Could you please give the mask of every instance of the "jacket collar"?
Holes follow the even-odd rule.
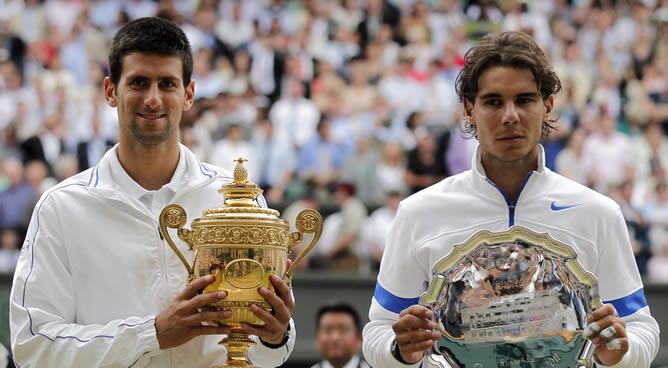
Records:
[[[134,198],[138,198],[145,193],[144,189],[130,177],[120,164],[116,152],[118,145],[107,151],[95,168],[88,183],[88,187],[94,190],[98,190],[108,192],[122,192]],[[220,169],[201,162],[188,148],[180,144],[179,147],[180,151],[179,162],[172,180],[166,186],[177,194],[187,187],[207,182],[217,177],[230,177]]]
[[[481,162],[481,148],[478,146],[472,158],[471,175],[472,173],[473,186],[477,191],[497,198],[499,192],[487,177],[483,166]],[[543,146],[539,144],[538,147],[539,151],[538,156],[538,163],[537,168],[534,173],[544,174],[550,170],[545,165],[545,152]]]

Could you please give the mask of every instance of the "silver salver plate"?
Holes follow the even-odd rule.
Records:
[[[547,233],[537,233],[525,227],[515,226],[502,232],[479,231],[462,244],[455,245],[452,251],[434,265],[428,290],[420,296],[420,304],[434,310],[434,322],[442,336],[427,355],[427,360],[436,366],[454,368],[555,368],[592,367],[593,344],[582,335],[588,313],[601,306],[596,277],[582,267],[573,248],[552,238]]]

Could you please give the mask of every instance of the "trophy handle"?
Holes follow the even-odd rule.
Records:
[[[290,249],[299,243],[303,238],[303,234],[314,233],[314,236],[308,245],[298,256],[287,271],[283,279],[290,280],[295,268],[301,261],[313,248],[321,236],[323,225],[323,219],[319,212],[312,209],[303,209],[298,215],[295,221],[295,226],[298,231],[290,234],[291,242]]]
[[[187,216],[185,211],[179,204],[170,204],[161,211],[159,218],[160,232],[170,247],[183,263],[188,273],[189,279],[191,281],[194,277],[194,271],[192,266],[188,262],[182,253],[178,248],[172,239],[167,230],[168,227],[177,229],[178,236],[187,243],[190,250],[194,250],[192,245],[188,240],[188,236],[191,231],[182,227],[186,224]]]

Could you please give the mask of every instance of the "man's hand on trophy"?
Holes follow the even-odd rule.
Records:
[[[621,361],[623,357],[629,349],[629,344],[626,332],[625,321],[617,315],[615,308],[610,304],[606,304],[605,306],[594,311],[588,316],[587,322],[589,323],[583,332],[584,336],[590,339],[596,347],[594,353],[596,360],[602,364],[608,366],[614,365]]]
[[[400,312],[400,317],[393,325],[393,329],[395,333],[395,342],[401,357],[405,363],[414,364],[422,359],[426,351],[430,349],[435,341],[440,338],[440,333],[434,331],[435,325],[432,321],[433,311],[421,305],[414,305]]]
[[[231,331],[229,327],[207,326],[206,322],[226,319],[231,317],[232,311],[200,311],[200,308],[223,300],[227,295],[225,291],[199,294],[203,289],[215,281],[214,276],[208,275],[196,279],[189,283],[183,291],[177,295],[170,305],[156,316],[155,321],[156,334],[161,350],[179,346],[200,335],[210,335],[227,334]]]
[[[250,306],[251,311],[258,317],[265,322],[265,326],[254,326],[244,323],[242,326],[243,331],[251,335],[258,336],[264,342],[270,345],[279,345],[283,343],[287,334],[290,320],[295,307],[295,304],[292,292],[287,283],[275,274],[270,276],[270,281],[275,291],[272,291],[264,287],[259,287],[258,291],[263,298],[271,305],[272,313],[269,313],[260,307],[254,304]]]

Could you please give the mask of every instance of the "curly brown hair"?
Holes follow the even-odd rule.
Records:
[[[561,82],[551,66],[544,52],[529,35],[521,32],[504,32],[486,35],[465,54],[465,63],[456,80],[456,92],[461,103],[468,102],[473,103],[478,92],[479,88],[478,84],[480,76],[491,67],[504,66],[522,69],[529,69],[532,73],[543,100],[561,91]],[[546,138],[550,131],[557,128],[557,119],[547,119],[543,122],[542,139]],[[464,133],[475,136],[476,132],[475,126],[467,121],[463,129]]]

